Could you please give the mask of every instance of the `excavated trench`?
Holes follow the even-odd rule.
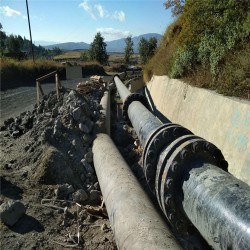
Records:
[[[12,116],[1,121],[0,141],[1,159],[1,193],[0,197],[1,213],[1,243],[2,249],[60,249],[64,247],[75,247],[87,249],[116,249],[116,246],[97,178],[95,174],[91,147],[96,133],[103,130],[103,121],[101,112],[100,101],[105,89],[102,84],[94,86],[90,92],[81,95],[74,90],[78,82],[72,82],[65,84],[66,88],[61,89],[61,97],[57,101],[55,91],[48,91],[38,106],[28,105],[27,111],[16,102],[18,98],[13,99],[8,107],[7,95],[20,96],[12,90],[3,94],[4,105],[1,110],[5,116]],[[134,170],[138,169],[135,162],[140,158],[141,151],[136,149],[131,128],[127,126],[120,120],[116,122],[116,107],[114,104],[114,124],[112,130],[119,148],[129,163],[134,163]],[[13,222],[8,221],[8,215],[12,218],[13,214],[5,215],[9,208],[15,211],[14,216],[19,217]],[[24,90],[28,100],[35,91]],[[18,216],[18,207],[23,213]]]
[[[119,96],[118,92],[110,87],[110,123],[105,120],[108,112],[103,110],[101,99],[107,89],[101,84],[96,84],[90,88],[84,85],[81,94],[75,90],[62,88],[60,100],[56,100],[56,92],[51,92],[43,98],[40,104],[12,119],[7,119],[1,129],[1,213],[9,201],[20,200],[24,208],[23,214],[14,224],[10,224],[2,219],[1,228],[1,242],[3,249],[59,249],[63,247],[74,247],[82,249],[156,249],[195,249],[228,248],[227,241],[223,240],[224,235],[213,244],[209,240],[205,241],[197,229],[193,226],[179,230],[173,225],[171,220],[165,215],[157,196],[150,185],[150,181],[145,173],[145,143],[149,141],[143,136],[151,125],[145,129],[142,123],[135,129],[124,120],[123,96]],[[185,190],[203,188],[199,182],[192,185],[186,185]],[[110,127],[110,136],[115,144],[113,147],[107,136],[101,134],[109,131],[107,123]],[[188,209],[184,213],[191,213],[189,208],[196,199],[191,198],[186,202]],[[202,221],[195,221],[196,225],[201,224],[200,232],[205,227]],[[143,112],[133,119],[143,119]],[[202,209],[197,204],[197,213],[203,213]],[[134,100],[129,100],[128,113],[132,112],[129,106]],[[135,191],[126,193],[127,186]],[[242,183],[236,181],[234,185],[242,187]],[[249,217],[245,216],[244,223],[249,223]],[[142,96],[134,95],[132,99],[136,96],[141,102]],[[109,174],[105,178],[105,165]],[[120,168],[126,171],[119,175]],[[124,80],[129,82],[133,75]],[[111,169],[112,162],[117,168]],[[250,239],[243,236],[246,243]],[[198,173],[189,172],[194,176]],[[211,217],[215,216],[212,210]],[[190,195],[187,190],[187,198]],[[109,86],[113,85],[110,80]]]
[[[157,202],[176,238],[178,238],[182,246],[187,249],[193,248],[204,249],[211,247],[215,249],[225,249],[232,248],[247,249],[250,243],[250,237],[249,233],[250,223],[250,202],[249,198],[250,187],[245,183],[237,179],[232,175],[228,173],[228,165],[221,152],[216,146],[202,138],[195,135],[189,130],[178,124],[175,124],[168,121],[164,124],[147,109],[150,109],[145,96],[137,93],[130,93],[118,76],[114,76],[114,81],[123,103],[123,116],[128,124],[132,124],[141,144],[144,149],[143,154],[142,167],[147,184],[152,194],[157,198]],[[155,106],[150,102],[150,107]]]

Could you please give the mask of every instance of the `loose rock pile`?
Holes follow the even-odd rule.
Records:
[[[9,136],[16,138],[28,132],[31,137],[35,140],[25,147],[26,151],[31,153],[39,149],[43,148],[42,152],[35,161],[37,165],[34,172],[32,174],[37,177],[39,182],[49,184],[55,184],[66,183],[74,185],[74,187],[84,189],[89,195],[91,190],[95,189],[94,185],[97,180],[94,174],[93,161],[93,156],[91,146],[96,134],[102,126],[102,118],[99,111],[100,107],[99,102],[104,90],[103,86],[100,85],[98,89],[94,88],[94,95],[84,96],[78,93],[74,90],[61,89],[61,97],[57,100],[55,92],[51,92],[41,100],[38,106],[36,105],[33,111],[21,113],[19,117],[11,118],[4,122],[5,126],[0,129],[9,131]]]
[[[7,139],[12,138],[13,142],[5,146],[6,152],[15,148],[16,144],[21,145],[20,150],[24,152],[19,157],[9,160],[6,156],[6,161],[3,165],[4,170],[10,173],[18,173],[18,177],[27,190],[46,185],[49,191],[40,196],[41,203],[44,207],[43,201],[47,199],[51,205],[56,203],[59,208],[62,207],[64,212],[60,219],[59,225],[66,227],[70,227],[75,223],[80,223],[88,225],[101,218],[107,218],[98,181],[94,169],[93,162],[92,143],[97,133],[103,130],[104,120],[100,111],[101,107],[99,103],[105,89],[102,84],[94,84],[88,92],[83,95],[77,91],[63,88],[61,89],[59,101],[57,100],[56,93],[52,92],[42,98],[39,105],[35,105],[32,111],[24,112],[17,117],[6,120],[1,128],[1,134]],[[8,211],[12,200],[1,197],[0,201],[1,207],[1,215],[2,221],[7,225],[13,225],[13,221],[8,222]],[[112,234],[107,222],[105,222],[105,230],[110,232],[108,242],[103,241],[103,245],[109,244],[108,249],[114,249]],[[23,200],[24,206],[21,202],[13,201],[23,208],[24,214],[28,205]],[[78,212],[74,204],[78,204],[81,208]],[[98,223],[99,228],[104,224]]]

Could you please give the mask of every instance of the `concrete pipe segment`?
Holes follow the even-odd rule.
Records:
[[[108,90],[109,91],[105,91],[103,96],[100,102],[101,108],[102,106],[101,112],[105,118],[105,124],[106,132],[109,136],[110,134],[110,91]]]
[[[118,249],[125,249],[132,250],[142,249],[146,250],[161,249],[182,249],[176,241],[174,237],[167,227],[165,223],[157,212],[142,188],[108,135],[104,134],[98,134],[93,145],[94,161],[94,165],[106,206],[112,228]]]

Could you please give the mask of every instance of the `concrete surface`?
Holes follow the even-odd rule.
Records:
[[[66,80],[68,80],[80,78],[82,77],[82,67],[80,66],[67,66],[66,69]]]
[[[156,109],[174,123],[177,123],[189,129],[197,135],[202,137],[216,145],[222,152],[229,165],[229,172],[238,178],[250,185],[250,101],[226,97],[209,90],[193,87],[179,80],[170,79],[166,76],[154,76],[147,84],[147,88],[154,103]]]

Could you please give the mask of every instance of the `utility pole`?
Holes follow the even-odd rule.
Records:
[[[28,4],[28,0],[26,0],[26,6],[27,10],[28,22],[29,27],[30,39],[30,44],[32,55],[33,63],[34,61],[34,55],[33,44],[32,39],[31,28],[30,24],[29,11]]]

